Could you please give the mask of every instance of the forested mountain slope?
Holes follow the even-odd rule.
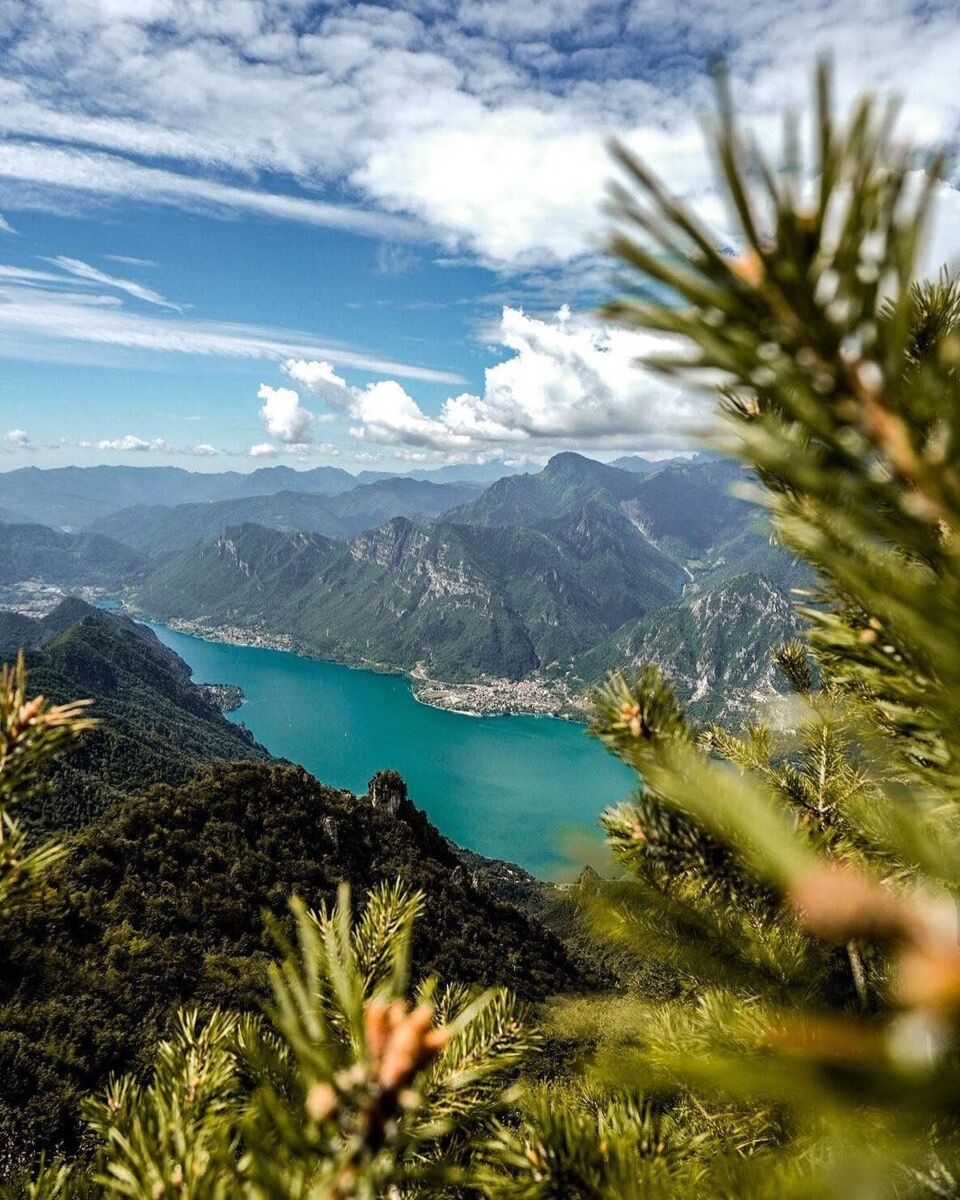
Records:
[[[89,696],[95,700],[92,711],[103,723],[54,767],[48,793],[31,800],[23,817],[37,830],[72,829],[85,824],[115,800],[158,782],[179,783],[191,777],[201,765],[215,759],[268,759],[267,753],[246,730],[226,720],[206,691],[192,683],[186,664],[148,629],[124,617],[98,610],[71,597],[46,618],[36,620],[0,612],[0,659],[10,660],[22,646],[26,651],[31,688],[58,703]]]
[[[492,678],[537,680],[562,698],[582,693],[628,650],[661,661],[675,674],[680,691],[706,714],[743,701],[772,682],[768,651],[794,629],[789,589],[807,577],[771,539],[759,512],[730,491],[746,477],[733,462],[713,459],[673,460],[645,474],[618,469],[570,452],[555,456],[541,472],[499,479],[474,500],[419,526],[400,518],[341,543],[313,534],[280,534],[252,525],[232,528],[219,539],[195,546],[157,566],[134,591],[135,603],[154,616],[207,628],[285,637],[292,646],[324,657],[421,673],[452,683]]]
[[[774,579],[751,572],[720,579],[709,589],[625,625],[596,646],[575,657],[568,672],[585,687],[605,677],[611,671],[640,672],[646,663],[657,662],[672,680],[681,699],[689,704],[693,715],[701,717],[728,716],[749,707],[751,702],[770,693],[778,681],[770,652],[793,635],[799,626],[790,589]]]
[[[97,533],[69,534],[38,524],[0,524],[0,585],[36,580],[67,587],[92,587],[115,588],[135,574],[146,561],[136,550]]]
[[[680,692],[705,714],[736,707],[770,682],[769,649],[793,629],[789,589],[810,579],[772,540],[762,514],[735,492],[749,478],[734,462],[705,456],[656,463],[631,459],[624,469],[568,452],[556,455],[539,473],[504,476],[478,493],[479,485],[390,477],[347,488],[355,477],[321,468],[301,473],[281,466],[245,476],[229,473],[199,482],[187,472],[191,489],[268,488],[294,477],[310,487],[176,505],[140,505],[101,517],[81,536],[33,526],[13,538],[5,567],[9,583],[37,577],[41,571],[59,587],[123,588],[136,607],[157,618],[279,642],[318,656],[427,675],[433,700],[446,701],[434,684],[533,680],[532,711],[576,710],[577,700],[625,647],[657,659],[675,673]],[[160,473],[135,481],[141,491],[169,489],[181,479]],[[732,631],[718,640],[712,631],[717,620]]]
[[[421,662],[444,677],[467,679],[481,672],[516,678],[604,637],[626,621],[672,599],[679,585],[680,571],[615,512],[588,508],[545,530],[461,525],[443,521],[418,526],[401,517],[341,544],[314,534],[281,534],[252,524],[229,530],[221,539],[195,548],[158,567],[136,591],[137,604],[162,619],[201,619],[209,625],[284,632],[312,654],[408,669]]]
[[[264,997],[266,967],[276,950],[264,927],[264,911],[284,919],[289,896],[299,895],[312,907],[331,901],[341,880],[352,884],[357,905],[371,885],[398,879],[426,894],[426,914],[418,924],[412,956],[418,973],[436,969],[445,980],[509,986],[528,999],[581,987],[581,977],[557,938],[510,905],[498,901],[481,877],[466,869],[451,847],[408,800],[401,779],[390,771],[375,777],[365,798],[326,788],[298,767],[246,763],[217,765],[178,787],[161,786],[109,810],[76,837],[43,902],[0,932],[0,1161],[0,1169],[77,1143],[79,1098],[103,1086],[111,1073],[144,1067],[177,1004],[256,1009]]]

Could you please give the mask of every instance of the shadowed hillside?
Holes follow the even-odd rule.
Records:
[[[73,829],[82,826],[117,799],[157,782],[178,783],[190,778],[203,763],[218,759],[267,759],[267,753],[245,729],[227,721],[206,690],[192,683],[187,665],[146,627],[70,598],[46,618],[36,620],[0,612],[0,659],[11,659],[22,646],[26,651],[31,687],[58,703],[86,696],[95,700],[92,712],[103,722],[55,766],[47,793],[31,800],[24,816],[35,830]]]

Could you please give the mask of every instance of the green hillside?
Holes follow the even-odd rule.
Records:
[[[461,525],[444,521],[419,526],[401,517],[341,544],[314,534],[283,534],[248,524],[159,566],[136,591],[136,603],[160,619],[199,619],[210,625],[286,633],[309,652],[346,661],[375,663],[404,670],[422,662],[443,678],[468,679],[482,673],[518,678],[605,636],[624,622],[672,599],[680,572],[615,512],[590,507],[545,530]]]
[[[453,849],[406,798],[403,783],[393,772],[380,773],[364,798],[326,788],[298,767],[221,763],[179,787],[157,787],[110,810],[71,841],[69,859],[53,879],[51,895],[0,933],[0,1168],[26,1163],[41,1149],[76,1148],[79,1098],[103,1086],[111,1073],[145,1066],[178,1003],[256,1009],[263,998],[266,965],[276,954],[264,927],[265,911],[285,919],[288,896],[299,895],[312,907],[331,900],[342,880],[352,883],[357,904],[374,883],[399,879],[425,892],[428,905],[412,948],[418,971],[435,969],[448,981],[507,985],[531,1000],[577,987],[582,979],[556,937],[495,896],[477,872],[466,869]]]
[[[342,661],[408,671],[421,667],[431,678],[453,683],[488,678],[562,680],[582,692],[619,659],[624,642],[673,665],[681,687],[705,710],[716,703],[738,706],[770,681],[769,646],[787,638],[794,627],[788,589],[808,579],[792,558],[772,542],[759,510],[729,493],[744,473],[732,462],[703,457],[668,462],[649,474],[626,471],[571,453],[556,455],[540,473],[505,477],[440,520],[416,525],[400,517],[342,543],[315,533],[281,534],[256,525],[233,526],[223,536],[173,556],[150,572],[134,592],[135,603],[153,616],[249,634],[284,636],[305,652]],[[724,604],[731,631],[726,641],[715,636],[714,625]],[[776,605],[743,584],[743,576],[781,598]],[[734,668],[737,653],[751,667],[740,678]],[[741,605],[757,613],[757,623],[742,616]],[[322,503],[344,503],[355,492]]]
[[[32,580],[69,587],[95,586],[108,588],[117,587],[140,569],[146,561],[137,551],[110,538],[96,533],[69,534],[38,524],[0,524],[0,585]]]
[[[24,816],[33,828],[47,830],[81,827],[117,799],[157,782],[178,783],[192,777],[201,765],[214,759],[267,759],[267,755],[246,730],[226,720],[206,691],[192,683],[185,663],[159,642],[150,630],[123,617],[95,610],[77,599],[67,599],[47,618],[37,620],[0,613],[0,658],[11,659],[21,647],[26,649],[31,688],[59,703],[85,696],[95,698],[93,712],[103,723],[55,767],[48,793],[31,800]]]
[[[659,662],[695,718],[725,718],[745,710],[753,699],[770,693],[777,682],[770,651],[792,636],[799,626],[789,588],[758,574],[741,574],[717,581],[707,592],[685,596],[683,600],[623,626],[605,640],[574,659],[569,672],[586,687],[613,670],[640,671],[646,662]]]

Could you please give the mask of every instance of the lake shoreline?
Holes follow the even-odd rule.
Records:
[[[213,626],[196,619],[171,618],[158,621],[177,632],[213,643],[276,650],[314,661],[333,663],[347,668],[403,677],[409,682],[414,700],[428,707],[472,717],[523,716],[548,717],[583,725],[586,720],[586,700],[564,687],[535,678],[519,681],[496,677],[460,683],[438,680],[428,675],[422,663],[409,672],[369,660],[356,662],[323,657],[311,652],[290,635],[252,630],[236,626]],[[125,612],[133,618],[154,621],[158,619],[126,605]]]
[[[588,736],[584,724],[523,714],[503,715],[496,721],[470,720],[416,699],[410,681],[397,673],[363,669],[295,653],[296,647],[256,630],[222,629],[216,641],[213,623],[181,629],[138,615],[162,642],[182,658],[198,685],[225,684],[243,691],[243,705],[227,717],[243,724],[273,755],[298,764],[332,787],[362,795],[377,771],[396,769],[407,783],[410,797],[448,839],[487,858],[513,863],[542,880],[566,879],[582,865],[584,845],[600,845],[599,814],[628,795],[636,784],[633,773]],[[461,701],[460,707],[471,708],[476,700]]]

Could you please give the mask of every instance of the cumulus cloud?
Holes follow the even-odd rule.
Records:
[[[146,439],[130,434],[111,439],[102,439],[96,442],[96,448],[103,451],[126,452],[151,452],[170,451],[167,444],[163,438]]]
[[[503,309],[497,338],[510,355],[485,371],[484,390],[479,394],[464,392],[446,399],[436,414],[427,413],[397,380],[382,380],[363,387],[351,387],[324,361],[290,360],[283,367],[301,387],[356,422],[349,429],[356,438],[376,443],[456,453],[489,451],[493,448],[546,452],[564,447],[604,449],[676,446],[708,422],[712,401],[637,371],[636,360],[665,347],[663,338],[606,327],[562,309],[548,321],[508,307]],[[297,392],[281,388],[290,411],[302,413]]]
[[[9,430],[4,436],[3,443],[7,449],[26,450],[30,450],[34,449],[34,445],[26,430],[17,428]]]
[[[258,443],[250,446],[248,453],[250,457],[258,458],[261,457],[271,457],[276,456],[278,452],[277,447],[270,443]]]
[[[276,388],[263,383],[258,392],[258,397],[264,402],[259,414],[269,435],[285,444],[306,444],[312,441],[315,421],[314,414],[301,405],[299,394],[294,389],[282,387]]]
[[[344,379],[336,374],[330,363],[326,361],[291,359],[282,364],[285,372],[314,395],[336,408],[344,408],[350,405],[353,393]]]
[[[220,452],[218,448],[208,443],[201,443],[185,448],[184,453],[191,456],[200,457],[212,457],[217,456]]]

